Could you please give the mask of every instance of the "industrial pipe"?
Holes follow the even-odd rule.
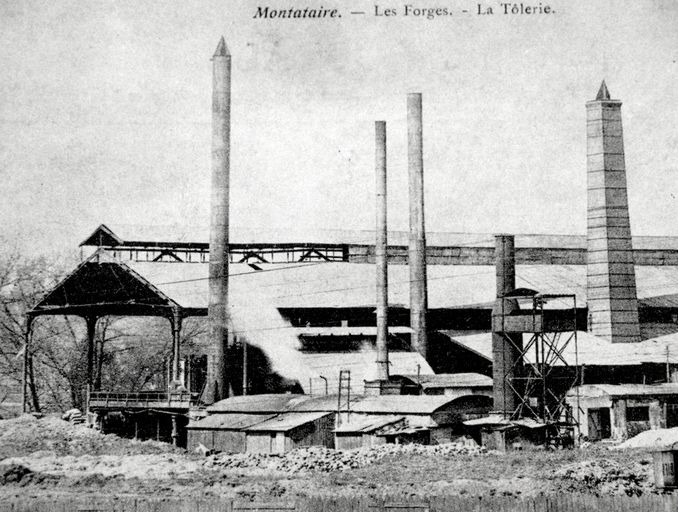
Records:
[[[377,379],[381,381],[389,381],[388,336],[388,273],[387,250],[387,167],[386,144],[386,123],[382,121],[375,121],[375,144],[376,196],[376,239],[375,250],[376,272],[376,314],[377,328],[376,349]]]
[[[210,340],[214,350],[214,358],[208,366],[208,384],[214,387],[211,399],[215,401],[226,397],[231,376],[227,374],[226,358],[229,340],[228,336],[229,322],[228,305],[229,227],[229,190],[230,144],[231,57],[222,36],[212,60],[213,66],[212,140],[211,218],[209,268],[209,294],[208,317]]]
[[[426,317],[428,308],[427,291],[426,250],[424,211],[424,180],[423,157],[422,112],[422,93],[410,93],[407,97],[408,151],[410,223],[409,240],[409,251],[408,255],[410,276],[410,326],[412,330],[412,346],[426,359],[428,354],[427,327]]]

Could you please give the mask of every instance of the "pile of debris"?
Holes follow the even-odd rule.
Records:
[[[583,492],[598,495],[624,494],[631,496],[639,496],[653,489],[651,474],[651,465],[649,459],[643,459],[636,462],[629,469],[612,460],[604,459],[596,461],[585,461],[569,464],[560,468],[553,473],[553,477],[571,483],[566,490],[572,492]]]
[[[657,449],[671,447],[678,444],[678,426],[673,428],[648,430],[643,432],[612,448],[613,450],[636,449]]]
[[[67,411],[62,415],[61,420],[68,421],[75,425],[83,424],[85,423],[85,419],[82,413],[79,409],[75,408]]]
[[[428,445],[412,444],[400,445],[388,444],[372,448],[347,451],[342,451],[319,447],[300,448],[281,455],[248,453],[228,454],[223,453],[209,456],[204,464],[206,469],[258,468],[288,473],[309,472],[320,472],[343,471],[362,467],[375,463],[392,456],[403,456],[420,455],[431,456],[476,455],[486,452],[483,448],[462,443],[449,443],[438,445]]]
[[[93,475],[99,475],[104,478],[122,477],[127,478],[152,479],[172,479],[193,474],[200,469],[200,461],[189,460],[185,457],[174,454],[113,455],[99,455],[59,456],[49,452],[36,452],[28,456],[0,460],[0,474],[6,473],[12,468],[25,468],[30,472],[61,477],[81,478]]]
[[[104,454],[126,455],[131,454],[148,454],[174,452],[180,451],[166,443],[151,441],[140,442],[121,438],[114,435],[105,435],[94,429],[86,427],[83,423],[75,424],[53,416],[38,418],[27,414],[16,418],[5,420],[0,420],[0,460],[12,457],[21,457],[35,452],[44,451],[52,452],[58,456],[87,454],[91,455]]]

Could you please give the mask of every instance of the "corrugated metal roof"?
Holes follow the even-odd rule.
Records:
[[[457,388],[480,387],[492,387],[492,378],[478,373],[456,373],[454,374],[441,374],[419,375],[414,374],[410,375],[402,375],[415,382],[419,381],[424,389],[435,388]]]
[[[333,412],[337,410],[337,395],[314,397],[306,395],[284,395],[264,394],[233,397],[220,401],[206,409],[210,414],[223,413],[241,413],[245,412],[258,413],[309,412]],[[406,414],[430,414],[460,398],[441,395],[378,395],[372,396],[352,395],[350,408],[352,412],[399,415]]]
[[[366,416],[353,417],[349,423],[343,423],[333,431],[339,433],[367,433],[391,424],[405,420],[403,416],[392,415],[392,416]]]
[[[302,263],[287,265],[260,264],[261,271],[256,271],[245,264],[231,264],[230,269],[230,292],[233,304],[251,303],[253,291],[259,300],[275,307],[375,307],[375,265],[355,263]],[[469,265],[428,265],[429,308],[491,307],[495,297],[495,270],[493,266]],[[124,263],[177,303],[184,307],[206,308],[208,295],[208,265],[199,263],[137,262]],[[586,305],[586,265],[518,265],[516,271],[517,286],[552,294],[574,294],[580,307]],[[637,265],[636,272],[638,297],[641,304],[678,307],[678,267],[670,266],[653,267]],[[409,270],[407,265],[389,265],[389,304],[409,306]],[[571,301],[554,300],[549,303],[554,307],[572,307]]]
[[[612,343],[602,338],[594,336],[589,333],[579,331],[577,335],[578,354],[576,358],[574,343],[570,342],[565,348],[562,353],[564,360],[570,365],[574,365],[577,360],[581,364],[596,366],[625,366],[638,365],[644,363],[667,363],[678,364],[678,333],[664,336],[636,343]],[[492,361],[492,348],[491,333],[481,333],[466,336],[462,335],[454,335],[453,341],[470,349]],[[533,351],[529,351],[527,360],[533,360]],[[564,364],[560,361],[554,361],[555,366]],[[567,332],[560,335],[566,336]]]
[[[634,384],[622,384],[618,385],[604,384],[596,384],[584,385],[573,388],[568,392],[568,396],[575,397],[578,393],[580,397],[601,397],[606,395],[612,397],[639,396],[670,395],[678,395],[678,383],[665,383],[652,385]]]
[[[373,244],[375,240],[375,230],[365,230],[323,229],[321,230],[286,228],[245,228],[232,225],[230,233],[231,243],[286,243],[295,242],[346,244]],[[173,242],[183,242],[206,243],[209,239],[209,225],[205,223],[200,225],[165,225],[107,224],[113,234],[124,241]],[[516,247],[537,248],[586,248],[586,236],[582,235],[515,234]],[[494,234],[476,233],[433,232],[429,230],[426,234],[428,246],[494,247]],[[678,237],[634,236],[632,245],[637,249],[678,249]],[[389,245],[408,245],[408,231],[392,231],[388,233]]]
[[[255,271],[246,264],[231,264],[230,269],[230,296],[234,305],[251,303],[253,291],[259,300],[276,307],[374,307],[376,295],[374,265],[353,263],[303,263],[290,265],[257,264],[263,271]],[[429,303],[431,308],[468,306],[489,303],[494,300],[494,266],[428,265]],[[183,307],[206,308],[208,297],[208,265],[199,263],[131,262],[126,264]],[[389,302],[392,306],[409,304],[409,271],[407,265],[390,265],[389,270]]]
[[[282,394],[261,394],[257,395],[237,396],[222,400],[208,407],[207,410],[210,413],[236,412],[249,413],[271,413],[275,414],[287,410],[297,403],[311,399],[306,395]]]
[[[454,401],[456,399],[442,395],[383,395],[381,396],[363,396],[351,405],[351,410],[355,412],[370,413],[393,414],[431,414]]]
[[[333,414],[326,412],[285,412],[263,422],[243,429],[248,432],[285,432]]]
[[[525,418],[514,420],[506,418],[501,415],[493,414],[480,418],[464,421],[464,425],[469,426],[503,426],[507,427],[512,426],[516,426],[530,428],[544,428],[546,425],[531,418]]]
[[[242,414],[234,413],[232,414],[213,414],[199,420],[190,421],[186,428],[190,430],[192,429],[205,430],[238,430],[249,427],[272,418],[276,415],[270,414]]]

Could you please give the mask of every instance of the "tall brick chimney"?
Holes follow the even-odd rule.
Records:
[[[640,342],[640,333],[634,263],[628,205],[621,114],[621,101],[611,99],[604,80],[595,100],[586,103],[587,115],[587,177],[588,199],[587,216],[588,220],[587,237],[587,297],[590,332],[614,343]]]

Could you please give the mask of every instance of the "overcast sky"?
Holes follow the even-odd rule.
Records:
[[[373,229],[374,120],[387,120],[389,169],[389,217],[393,230],[407,227],[406,131],[405,118],[406,92],[423,93],[427,230],[436,231],[543,233],[585,233],[586,201],[585,101],[593,99],[604,77],[612,96],[622,100],[632,228],[634,234],[678,234],[678,3],[671,0],[597,1],[553,0],[554,14],[543,16],[475,16],[476,2],[461,0],[414,5],[449,6],[456,14],[436,20],[374,17],[372,0],[326,0],[322,5],[339,8],[343,17],[336,21],[253,19],[258,0],[168,1],[0,0],[0,235],[44,252],[77,245],[97,224],[208,224],[210,163],[211,55],[223,33],[233,56],[231,226],[309,229]],[[321,5],[317,2],[261,2],[261,6]],[[378,4],[402,10],[403,3],[388,0]],[[356,10],[368,11],[364,16],[349,14]]]

